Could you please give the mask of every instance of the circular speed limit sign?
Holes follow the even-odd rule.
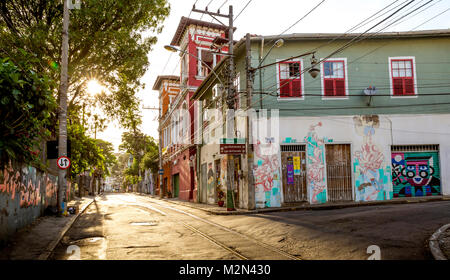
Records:
[[[57,159],[57,164],[60,169],[65,169],[69,168],[71,163],[69,158],[66,156],[62,156]]]

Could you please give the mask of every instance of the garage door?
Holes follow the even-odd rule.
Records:
[[[406,146],[391,146],[393,194],[394,197],[414,197],[440,195],[441,193],[440,169],[439,154],[439,145],[410,145]]]

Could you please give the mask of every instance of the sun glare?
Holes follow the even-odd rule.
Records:
[[[90,94],[97,94],[101,93],[104,89],[103,87],[97,80],[93,79],[94,80],[90,80],[87,85],[87,89]]]

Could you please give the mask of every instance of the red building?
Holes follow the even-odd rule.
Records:
[[[171,43],[180,49],[180,92],[171,102],[165,117],[160,119],[160,127],[169,131],[162,137],[170,142],[165,149],[163,158],[169,171],[164,168],[164,174],[167,178],[167,188],[171,197],[178,197],[182,200],[197,201],[197,177],[196,162],[197,150],[194,140],[194,102],[191,98],[198,87],[211,70],[222,58],[215,48],[214,42],[223,41],[227,36],[225,26],[208,22],[182,17]],[[221,48],[225,53],[227,48]],[[170,179],[165,173],[170,174]]]

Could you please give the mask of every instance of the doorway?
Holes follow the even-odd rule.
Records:
[[[353,199],[352,185],[351,168],[351,148],[350,144],[326,144],[326,159],[327,181],[327,185],[328,201],[352,201]]]
[[[306,171],[306,160],[305,145],[281,145],[282,182],[284,201],[286,203],[295,203],[300,202],[307,201],[307,194]]]

